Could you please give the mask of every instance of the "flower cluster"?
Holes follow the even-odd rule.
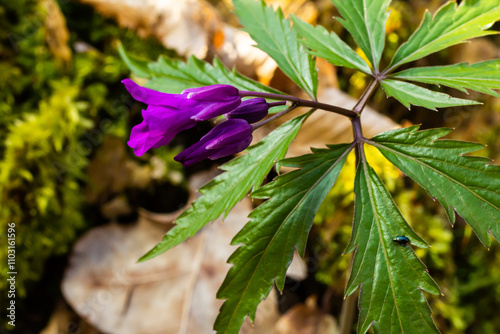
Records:
[[[174,158],[185,166],[188,166],[205,159],[216,159],[240,152],[249,146],[252,140],[253,128],[251,124],[263,119],[268,113],[270,106],[264,98],[253,98],[242,101],[238,89],[229,85],[215,85],[198,88],[185,89],[181,94],[170,94],[158,92],[138,85],[130,79],[122,81],[133,98],[148,105],[146,109],[142,111],[143,121],[132,129],[128,144],[137,156],[141,156],[151,148],[156,148],[168,144],[179,132],[194,127],[197,122],[224,115],[227,120],[217,125],[195,144],[189,147]]]

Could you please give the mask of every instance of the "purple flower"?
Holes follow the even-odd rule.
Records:
[[[188,166],[208,158],[212,160],[231,155],[242,151],[248,147],[252,140],[252,126],[248,124],[245,120],[239,119],[230,119],[216,126],[196,143],[186,149],[175,157],[174,160],[181,162],[184,166]]]
[[[241,102],[240,106],[225,115],[229,119],[243,119],[250,123],[254,123],[264,118],[268,113],[269,105],[264,98],[253,98]]]
[[[137,156],[143,155],[147,150],[168,144],[179,132],[193,127],[197,121],[203,121],[229,112],[238,107],[241,102],[238,89],[229,85],[215,85],[197,88],[187,89],[180,94],[169,94],[142,87],[128,78],[122,81],[133,98],[148,105],[147,109],[142,111],[143,121],[132,129],[128,144]]]

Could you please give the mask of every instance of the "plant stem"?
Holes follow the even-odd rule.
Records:
[[[374,79],[363,93],[356,105],[354,106],[353,111],[359,114],[362,112],[366,105],[369,99],[372,95],[378,86],[379,82],[378,80]]]
[[[358,117],[352,119],[351,121],[353,129],[353,134],[354,142],[357,143],[362,142],[363,140],[362,130],[361,125],[361,118],[358,114]]]
[[[341,312],[339,317],[340,323],[340,334],[350,334],[352,329],[353,323],[355,316],[355,309],[358,293],[354,293],[345,298],[342,304]],[[352,119],[353,135],[354,138],[353,143],[355,143],[356,169],[357,169],[362,160],[363,150],[363,138],[361,126],[361,120],[359,116]],[[350,272],[352,270],[352,266],[353,256],[351,256],[351,260],[348,271]],[[364,99],[365,94],[362,95],[361,99]],[[361,105],[358,101],[357,105]]]
[[[252,125],[254,130],[276,119],[300,106],[306,106],[333,112],[339,114],[350,117],[352,124],[356,158],[356,169],[364,158],[364,154],[363,147],[364,139],[362,134],[361,121],[360,115],[366,106],[368,101],[378,86],[380,78],[376,77],[368,86],[352,110],[350,110],[335,106],[314,101],[308,101],[292,96],[276,94],[247,91],[239,91],[240,97],[253,96],[283,101],[290,101],[294,103],[291,106],[283,111],[278,113],[267,119]],[[353,323],[355,316],[355,309],[358,293],[354,293],[344,299],[340,315],[340,334],[350,334],[352,329]],[[324,306],[327,305],[329,296],[325,297]],[[349,268],[350,272],[352,268],[352,258]],[[271,103],[274,105],[277,103]]]
[[[252,125],[252,129],[255,130],[260,127],[261,127],[266,124],[273,121],[278,118],[288,113],[296,108],[298,106],[294,103],[286,109],[278,113],[277,113],[270,117]]]
[[[270,108],[278,106],[285,105],[287,104],[287,101],[278,101],[276,102],[268,103],[269,107]]]
[[[332,112],[346,116],[352,118],[357,117],[357,113],[354,111],[335,106],[328,104],[322,103],[315,101],[311,101],[298,98],[293,96],[268,93],[257,92],[249,91],[240,91],[239,94],[242,97],[251,96],[262,97],[267,99],[282,100],[290,101],[295,103],[297,107],[301,106],[310,107],[316,109],[320,109]]]
[[[353,143],[355,143],[356,169],[358,168],[359,164],[365,161],[363,143],[364,145],[364,140],[362,132],[361,121],[361,113],[378,85],[378,80],[374,79],[369,85],[360,98],[360,99],[354,107],[353,110],[359,116],[351,119],[353,131]],[[345,298],[342,304],[342,307],[340,315],[340,334],[350,334],[352,329],[353,323],[355,316],[355,309],[358,293],[356,292]],[[352,265],[353,257],[352,255],[348,271],[352,272]]]
[[[349,334],[352,332],[352,328],[355,316],[355,309],[356,303],[358,296],[358,292],[355,292],[348,296],[344,299],[339,317],[340,327],[339,334]],[[354,142],[356,144],[355,148],[356,164],[356,170],[361,160],[361,153],[363,149],[362,146],[363,145],[361,128],[360,124],[360,117],[356,117],[358,118],[352,119]],[[348,268],[348,272],[352,272],[352,263],[355,255],[351,255],[351,260]]]
[[[340,322],[340,334],[350,334],[352,331],[353,322],[355,315],[355,309],[358,293],[354,291],[354,293],[344,299],[341,310],[339,322]]]

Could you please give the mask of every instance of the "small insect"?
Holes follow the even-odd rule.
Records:
[[[394,237],[393,241],[401,245],[405,245],[409,243],[410,241],[410,239],[408,237],[404,236],[399,236],[395,238]]]

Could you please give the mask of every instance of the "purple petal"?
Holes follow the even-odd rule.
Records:
[[[234,97],[231,101],[221,102],[216,102],[206,103],[205,107],[200,111],[196,115],[192,116],[192,119],[198,121],[202,121],[210,119],[227,113],[231,111],[240,105],[241,101],[241,97]]]
[[[134,153],[138,156],[142,156],[146,151],[152,148],[157,148],[166,145],[172,140],[175,135],[184,130],[194,127],[197,123],[190,118],[190,113],[180,111],[174,108],[166,106],[155,106],[149,105],[147,109],[142,112],[144,120],[140,124],[135,126],[132,130],[130,139],[128,145],[134,149]]]
[[[235,97],[239,95],[238,89],[230,85],[223,85],[213,85],[202,87],[185,89],[181,94],[187,94],[187,98],[200,101],[223,101],[230,100]]]
[[[151,105],[163,105],[178,108],[182,107],[185,103],[187,99],[185,95],[177,94],[169,94],[160,92],[137,85],[135,82],[129,79],[125,79],[121,81],[125,86],[128,91],[132,96],[135,100]]]
[[[164,145],[171,141],[179,132],[194,127],[197,122],[191,119],[191,113],[188,111],[183,111],[173,108],[165,106],[150,106],[143,112],[143,117],[148,124],[150,133],[149,135],[155,142],[150,144],[153,145],[161,139],[163,144]]]
[[[147,139],[149,135],[149,128],[145,120],[139,124],[133,127],[131,132],[130,139],[127,143],[129,147],[133,148],[135,156],[141,156],[150,148],[145,146]]]

